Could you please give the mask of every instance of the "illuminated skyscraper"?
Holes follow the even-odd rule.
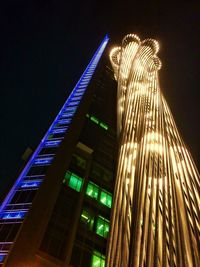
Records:
[[[191,157],[179,135],[171,114],[159,87],[158,74],[161,64],[156,55],[159,49],[157,41],[149,39],[142,42],[134,35],[126,35],[120,47],[112,49],[109,57],[108,36],[104,38],[83,74],[52,124],[7,195],[0,207],[0,266],[9,267],[91,267],[184,266],[199,266],[199,195],[199,183],[197,171]]]
[[[159,45],[155,40],[149,39],[142,41],[135,35],[130,34],[123,39],[122,46],[115,48],[111,51],[110,58],[118,85],[118,137],[120,141],[117,177],[115,189],[108,254],[107,267],[117,267],[158,266],[162,267],[169,266],[200,266],[199,257],[199,175],[194,163],[179,134],[171,113],[163,95],[160,89],[158,72],[161,67],[161,63],[157,56]]]
[[[114,185],[117,148],[116,141],[116,112],[114,108],[116,101],[116,86],[109,60],[108,53],[104,52],[109,39],[106,35],[83,74],[39,145],[29,160],[5,199],[1,205],[0,212],[0,266],[12,267],[71,266],[75,267],[86,266],[100,267],[105,265],[106,244],[108,236],[110,215]]]

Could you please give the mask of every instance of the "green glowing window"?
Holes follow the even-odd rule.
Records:
[[[100,216],[98,216],[97,220],[96,229],[96,233],[101,236],[105,238],[107,238],[109,231],[109,221],[106,219]]]
[[[81,220],[86,226],[89,230],[92,230],[93,228],[94,220],[94,216],[92,216],[90,212],[84,209],[81,214]]]
[[[65,175],[63,182],[65,184],[69,183],[68,184],[68,186],[77,191],[78,192],[80,192],[82,187],[83,181],[84,180],[80,177],[76,175],[75,174],[68,171]]]
[[[91,115],[90,120],[97,124],[99,124],[99,120],[94,116],[92,116]]]
[[[99,186],[98,186],[92,182],[89,182],[87,186],[86,193],[86,194],[92,198],[96,199],[98,198]]]
[[[100,196],[100,202],[110,208],[111,208],[112,204],[112,194],[107,192],[108,191],[102,190]]]
[[[101,121],[100,125],[103,129],[108,130],[108,125],[102,122]]]
[[[92,257],[91,260],[91,267],[105,267],[105,256],[100,253],[97,251],[93,251]]]

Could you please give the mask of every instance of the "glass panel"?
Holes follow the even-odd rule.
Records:
[[[81,221],[84,222],[88,229],[91,230],[93,229],[94,220],[94,216],[93,215],[92,216],[90,212],[84,209],[82,212],[81,217]]]
[[[104,267],[105,265],[105,256],[100,253],[96,251],[94,251],[92,255],[91,263],[91,267]]]
[[[65,184],[69,184],[67,185],[78,192],[80,192],[82,187],[83,181],[84,180],[80,177],[76,175],[75,174],[68,171],[65,175],[63,182]]]
[[[89,182],[87,186],[86,193],[86,194],[92,198],[96,199],[98,198],[99,186],[98,186],[92,182]]]
[[[102,190],[100,196],[100,202],[110,208],[111,208],[112,204],[112,194],[111,194],[104,190]]]
[[[80,192],[82,185],[82,178],[79,177],[72,173],[72,174],[69,181],[69,187],[70,187],[75,190],[79,192]]]
[[[100,216],[98,216],[97,220],[96,229],[96,233],[101,236],[105,238],[107,238],[109,231],[109,221],[106,219]]]

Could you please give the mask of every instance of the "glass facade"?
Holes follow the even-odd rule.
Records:
[[[85,192],[87,196],[96,200],[101,204],[102,204],[110,208],[112,207],[112,194],[107,191],[106,190],[101,188],[96,184],[90,181],[89,181],[87,185],[86,192]],[[82,188],[83,184],[83,178],[82,178],[75,174],[69,171],[67,171],[63,181],[63,183],[78,192],[80,192]]]

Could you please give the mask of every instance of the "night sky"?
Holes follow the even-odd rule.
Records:
[[[27,147],[35,148],[44,134],[88,63],[93,53],[106,33],[110,36],[112,41],[119,44],[123,36],[128,33],[137,33],[141,39],[149,37],[156,38],[160,43],[160,50],[159,54],[163,66],[160,72],[160,83],[163,92],[171,109],[180,132],[197,165],[200,166],[199,151],[199,121],[200,113],[199,102],[200,92],[199,57],[200,51],[199,47],[200,39],[199,35],[200,15],[199,1],[190,1],[171,4],[167,1],[135,1],[91,1],[54,1],[40,0],[36,1],[26,0],[11,1],[7,0],[0,9],[1,40],[0,69],[0,114],[1,118],[0,159],[1,164],[0,175],[0,193],[15,178],[22,164],[21,157]]]

